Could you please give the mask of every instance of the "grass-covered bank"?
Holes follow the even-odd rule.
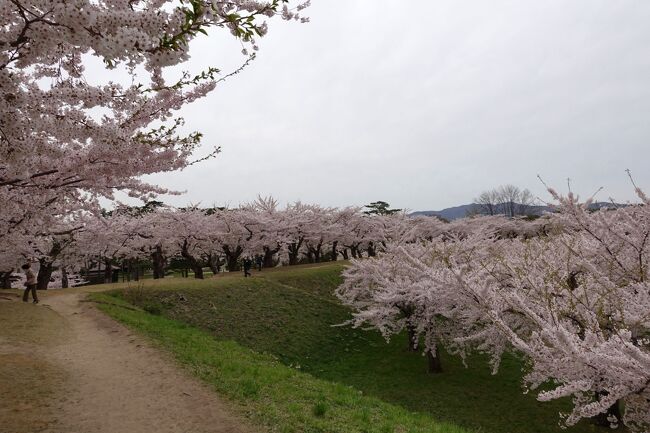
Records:
[[[372,397],[366,396],[351,387],[319,379],[283,364],[270,355],[257,353],[234,342],[218,340],[206,332],[179,322],[139,310],[132,309],[122,300],[103,294],[92,294],[93,299],[100,302],[100,308],[113,317],[149,337],[162,347],[170,352],[186,367],[240,407],[251,419],[277,432],[334,433],[370,432],[385,433],[391,432],[462,433],[467,431],[453,425],[436,422],[430,415],[414,413]]]
[[[247,280],[236,275],[201,281],[175,279],[157,283],[148,282],[114,294],[150,312],[206,331],[219,342],[232,341],[260,353],[267,353],[294,371],[301,370],[321,379],[349,386],[387,402],[438,420],[443,420],[482,432],[518,432],[555,433],[563,431],[558,426],[558,412],[568,409],[567,402],[540,403],[531,395],[523,395],[520,386],[522,363],[514,358],[505,358],[500,374],[492,377],[485,362],[479,357],[470,360],[469,368],[464,368],[459,359],[443,354],[443,374],[427,375],[425,361],[421,355],[407,352],[405,338],[396,338],[387,345],[377,333],[332,326],[348,319],[350,314],[331,294],[340,281],[341,263],[266,271]],[[578,433],[607,431],[585,423],[564,431]],[[318,399],[310,403],[314,408]],[[115,288],[127,288],[120,284]]]

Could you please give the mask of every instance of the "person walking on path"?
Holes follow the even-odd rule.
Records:
[[[245,277],[247,277],[251,276],[251,272],[250,271],[252,267],[252,260],[248,257],[246,257],[243,262],[243,265]]]
[[[256,258],[256,264],[259,272],[260,271],[261,273],[262,269],[263,261],[261,256],[259,255],[257,255]]]
[[[36,276],[32,270],[30,264],[28,263],[21,266],[25,274],[26,279],[25,284],[25,289],[23,297],[23,302],[28,302],[29,298],[29,292],[32,291],[33,303],[35,304],[39,303],[36,289],[37,285],[37,281]]]

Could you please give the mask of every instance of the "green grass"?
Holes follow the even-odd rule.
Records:
[[[558,428],[558,413],[571,407],[567,401],[544,403],[537,402],[533,395],[524,395],[521,389],[522,363],[514,357],[505,357],[499,375],[492,376],[484,359],[477,355],[470,359],[469,368],[465,368],[458,358],[442,353],[444,373],[435,375],[426,373],[426,361],[421,355],[408,352],[405,336],[398,336],[388,344],[375,332],[336,326],[349,318],[349,311],[338,303],[332,292],[339,283],[342,264],[301,266],[258,273],[248,280],[235,275],[206,280],[170,279],[163,282],[147,282],[138,286],[116,285],[113,295],[149,311],[152,315],[104,306],[120,320],[129,315],[137,315],[138,319],[130,324],[159,340],[185,363],[194,367],[204,379],[203,368],[213,372],[206,377],[228,396],[237,394],[244,400],[259,401],[260,392],[265,395],[260,417],[267,425],[286,426],[305,432],[308,424],[294,424],[308,421],[321,426],[328,420],[337,419],[336,426],[327,424],[323,431],[383,431],[393,424],[394,431],[417,431],[416,424],[399,430],[398,418],[404,427],[407,418],[435,420],[445,421],[479,432],[581,433],[606,431],[586,422],[566,430]],[[309,373],[308,379],[333,389],[350,390],[350,386],[372,397],[373,405],[383,401],[391,408],[402,407],[401,415],[378,422],[370,408],[350,408],[354,414],[342,414],[333,401],[334,395],[321,391],[304,394],[298,389],[281,389],[282,395],[269,395],[256,373],[243,373],[236,393],[219,388],[224,372],[211,370],[210,357],[220,358],[222,345],[232,351],[243,346],[256,352],[255,359],[265,365]],[[198,362],[183,355],[188,348],[167,343],[158,334],[175,327],[189,333],[200,332],[207,345],[216,349]],[[155,324],[156,329],[139,325],[145,322]],[[294,397],[301,403],[291,403],[291,393],[299,393]],[[294,412],[295,417],[285,423],[284,417]],[[280,422],[271,414],[277,410]]]
[[[236,342],[218,340],[208,333],[180,322],[145,312],[124,308],[130,306],[125,301],[103,294],[96,294],[91,296],[100,303],[100,308],[115,318],[148,336],[164,348],[170,351],[180,362],[230,400],[243,412],[254,421],[268,427],[271,431],[303,433],[364,433],[412,432],[417,433],[467,433],[463,429],[449,424],[436,422],[430,415],[412,413],[402,408],[362,394],[351,387],[315,378],[311,375],[286,366],[270,355],[258,353],[243,347]]]

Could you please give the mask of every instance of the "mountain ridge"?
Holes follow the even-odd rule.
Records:
[[[448,220],[453,220],[465,217],[472,214],[480,214],[480,204],[472,203],[446,208],[438,211],[434,210],[416,211],[409,213],[409,216],[436,216]],[[553,211],[551,207],[546,205],[522,205],[517,203],[495,204],[495,214],[499,215],[503,215],[506,207],[512,205],[519,208],[523,206],[525,211],[520,214],[539,216]],[[606,202],[594,202],[589,207],[594,210],[609,207],[623,207],[627,205],[625,204]]]

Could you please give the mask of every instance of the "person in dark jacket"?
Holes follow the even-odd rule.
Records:
[[[246,257],[243,262],[243,265],[245,277],[247,277],[251,276],[251,272],[250,271],[252,267],[252,260],[248,257]]]
[[[24,265],[23,264],[22,268],[25,274],[26,279],[25,284],[25,291],[23,297],[23,302],[28,302],[29,298],[29,294],[31,290],[33,299],[33,303],[36,304],[39,302],[36,289],[37,285],[37,281],[36,276],[32,270],[31,265],[28,263]]]
[[[263,260],[261,255],[257,255],[255,259],[256,260],[256,264],[258,269],[258,271],[262,271]]]

